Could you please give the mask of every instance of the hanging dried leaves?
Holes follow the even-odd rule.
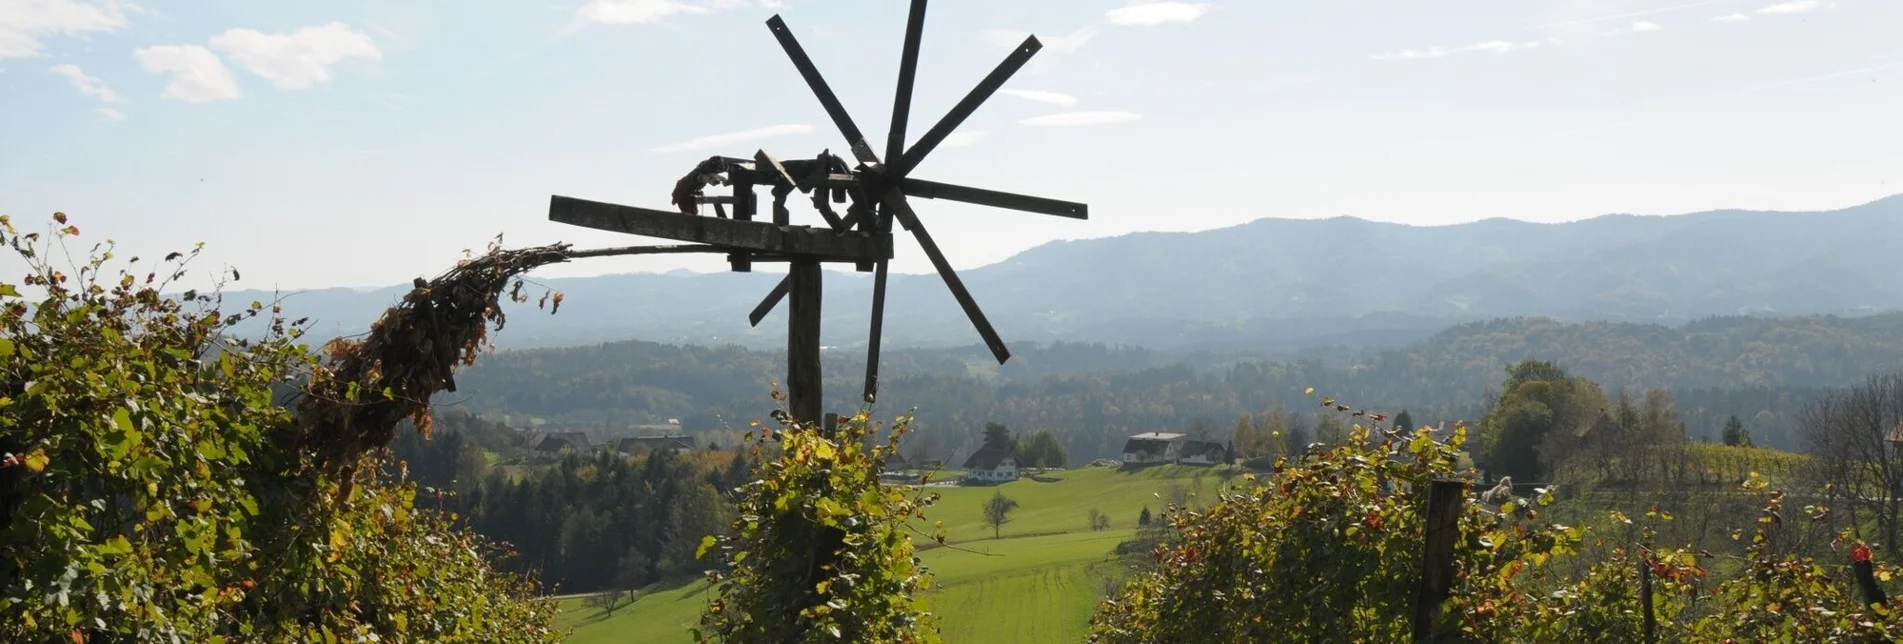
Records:
[[[567,243],[512,250],[499,248],[499,238],[485,254],[461,261],[455,268],[431,280],[417,279],[411,292],[373,324],[368,334],[356,339],[339,338],[322,347],[323,364],[318,367],[297,410],[296,447],[313,459],[313,464],[332,472],[353,469],[362,454],[388,446],[400,421],[408,419],[427,436],[431,428],[429,399],[438,392],[456,390],[454,372],[458,367],[473,364],[478,355],[492,346],[489,340],[490,324],[499,332],[506,321],[499,301],[505,295],[515,302],[525,301],[520,274],[570,259]]]

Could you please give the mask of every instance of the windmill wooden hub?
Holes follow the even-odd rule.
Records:
[[[711,156],[676,182],[671,195],[676,211],[650,209],[553,195],[549,215],[552,221],[602,230],[688,242],[690,246],[652,246],[656,253],[701,252],[726,253],[733,271],[750,272],[753,262],[787,262],[788,274],[749,315],[755,326],[783,299],[789,299],[788,378],[789,408],[795,419],[811,423],[821,419],[819,339],[822,262],[850,263],[874,276],[864,400],[875,401],[888,264],[893,254],[892,224],[895,220],[915,238],[989,349],[1002,365],[1010,352],[918,218],[909,198],[940,199],[1084,220],[1089,209],[1083,204],[917,179],[910,176],[923,160],[1042,47],[1034,35],[1028,38],[908,149],[904,146],[927,0],[912,0],[903,48],[890,130],[882,161],[778,14],[765,23],[845,139],[857,165],[824,151],[812,159],[777,159],[762,149],[749,158]],[[795,191],[808,196],[825,226],[794,225],[786,202]],[[767,187],[773,197],[769,221],[754,221],[759,209],[756,188]],[[728,195],[706,195],[708,186],[730,186]],[[701,205],[713,205],[714,217],[700,215]]]

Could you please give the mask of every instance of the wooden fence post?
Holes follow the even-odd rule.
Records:
[[[1641,606],[1643,622],[1643,643],[1648,644],[1655,644],[1657,635],[1657,626],[1654,608],[1650,560],[1649,553],[1643,555],[1639,564],[1640,589],[1639,598]]]
[[[1458,522],[1465,495],[1465,483],[1457,480],[1436,480],[1431,483],[1424,532],[1424,547],[1421,583],[1417,589],[1412,624],[1412,638],[1415,643],[1432,641],[1435,617],[1451,589],[1454,571],[1454,550],[1458,537]]]
[[[1852,561],[1852,567],[1853,575],[1858,585],[1866,605],[1880,605],[1887,604],[1887,597],[1875,578],[1873,563],[1867,559]]]

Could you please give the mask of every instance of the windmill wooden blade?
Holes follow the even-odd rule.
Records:
[[[882,327],[888,271],[888,261],[882,260],[876,264],[871,310],[865,385],[863,399],[868,405],[875,402],[878,386],[878,371],[881,347]]]
[[[1001,365],[1010,358],[1009,350],[983,313],[907,202],[904,195],[895,189],[885,193],[883,202],[906,228],[913,234],[984,341]]]
[[[889,159],[897,159],[903,153],[916,74],[918,59],[927,4],[927,0],[912,0],[901,59],[892,117],[885,157]]]
[[[1088,220],[1088,205],[1081,203],[1031,196],[910,178],[905,178],[899,184],[908,197],[939,199],[1082,220]]]
[[[756,307],[750,312],[749,317],[750,326],[757,326],[777,305],[788,294],[791,284],[790,277],[782,279]]]
[[[929,130],[901,158],[890,160],[886,173],[887,180],[894,181],[905,178],[934,149],[1029,60],[1042,46],[1035,36],[1028,36],[1025,41]]]
[[[848,142],[854,155],[863,164],[877,164],[878,159],[867,141],[839,100],[780,16],[775,15],[766,23],[799,72],[819,100],[833,122]]]

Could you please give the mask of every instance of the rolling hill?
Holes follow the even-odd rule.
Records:
[[[1729,210],[1670,216],[1610,215],[1558,225],[1498,219],[1429,228],[1345,218],[1313,220],[1263,219],[1230,228],[1189,233],[1147,233],[1045,244],[1002,262],[960,272],[1006,340],[1109,342],[1160,348],[1296,348],[1319,345],[1400,346],[1456,323],[1501,317],[1546,316],[1558,319],[1680,323],[1712,315],[1864,314],[1903,309],[1903,274],[1872,242],[1903,238],[1903,195],[1840,210],[1806,213]],[[499,342],[517,348],[584,345],[628,339],[773,348],[783,346],[783,309],[758,328],[747,327],[745,315],[778,279],[777,275],[676,272],[540,280],[567,294],[561,315],[516,314]],[[978,340],[936,275],[894,275],[887,310],[887,346],[958,346]],[[323,289],[296,293],[284,302],[291,317],[313,316],[317,335],[357,333],[408,287],[373,290]],[[846,271],[828,276],[825,343],[843,348],[863,344],[870,277]],[[271,299],[268,292],[231,293],[235,300]]]

